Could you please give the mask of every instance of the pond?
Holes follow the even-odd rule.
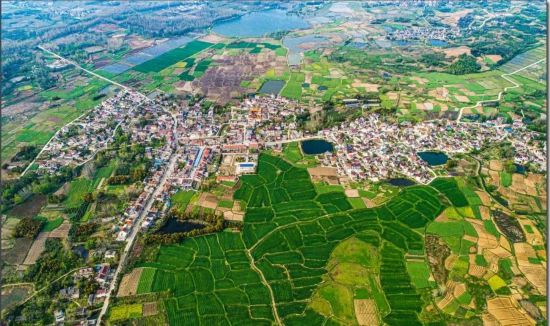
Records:
[[[422,152],[418,152],[417,155],[431,166],[436,166],[445,164],[448,160],[448,156],[444,153],[443,152],[429,151],[424,151]]]
[[[170,218],[157,232],[161,234],[167,234],[174,233],[187,232],[191,231],[195,229],[201,229],[205,227],[205,225],[189,221],[181,221],[175,218]]]
[[[275,9],[250,13],[237,18],[216,23],[213,28],[213,31],[224,36],[237,37],[257,37],[276,32],[308,28],[310,25],[303,18],[293,14],[288,14],[286,11]]]
[[[416,182],[410,179],[404,178],[392,178],[387,180],[386,181],[386,182],[394,186],[401,187],[406,187],[411,186],[416,184]]]
[[[289,65],[299,65],[302,59],[302,54],[306,48],[310,50],[315,49],[322,45],[322,44],[328,40],[326,37],[317,35],[305,35],[307,36],[291,37],[285,37],[283,40],[283,45],[289,49],[288,57],[288,61]]]
[[[442,47],[447,46],[448,44],[448,42],[441,40],[433,39],[428,40],[428,42],[431,46]]]
[[[269,80],[265,82],[264,82],[259,90],[259,93],[264,94],[272,94],[277,95],[284,86],[285,85],[285,81],[281,80]]]
[[[321,139],[311,139],[313,140],[309,140],[303,141],[301,143],[302,151],[306,154],[311,155],[315,155],[322,154],[326,152],[332,152],[334,148],[332,144],[331,143]]]
[[[521,164],[514,163],[516,170],[515,172],[521,174],[525,174],[526,170],[526,167],[523,165],[519,165]]]

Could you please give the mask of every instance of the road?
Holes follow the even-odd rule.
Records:
[[[294,139],[290,139],[272,142],[266,142],[265,145],[268,146],[273,146],[279,144],[283,144],[288,143],[297,142],[315,139],[321,139],[324,137],[320,136],[306,136],[308,137],[303,137]]]
[[[150,209],[154,201],[154,199],[162,190],[166,181],[174,169],[177,158],[176,151],[173,151],[166,170],[161,179],[157,187],[149,197],[143,209],[136,220],[130,234],[127,239],[127,243],[123,252],[120,258],[119,263],[109,287],[109,289],[102,308],[97,320],[97,325],[100,325],[101,320],[107,311],[109,304],[110,298],[116,288],[118,277],[126,265],[126,261],[141,227],[143,221]]]
[[[499,93],[496,99],[479,101],[474,105],[472,106],[464,107],[460,108],[459,114],[456,121],[459,123],[461,122],[461,118],[463,114],[463,110],[465,109],[469,109],[477,107],[485,103],[489,102],[500,101],[503,93],[511,89],[519,87],[520,85],[513,80],[507,77],[517,73],[546,60],[544,57],[543,59],[539,60],[524,67],[509,73],[501,74],[503,75],[499,76],[513,84],[515,86],[509,86],[504,88],[503,91],[499,92]]]
[[[76,68],[84,71],[96,77],[106,81],[116,86],[120,87],[126,91],[131,91],[141,96],[147,100],[151,100],[147,96],[143,94],[117,82],[100,75],[81,66],[77,63],[73,61],[63,57],[41,46],[38,46],[39,49],[63,61],[75,66]],[[48,141],[42,148],[39,153],[35,157],[28,165],[25,169],[21,174],[23,177],[33,165],[38,157],[42,154],[47,145],[56,137],[63,128],[70,125],[81,118],[90,112],[86,112],[66,124],[58,130],[56,132]]]
[[[132,229],[127,239],[127,242],[112,280],[106,297],[97,320],[97,325],[100,325],[103,317],[107,311],[112,293],[116,289],[118,277],[126,265],[126,261],[136,239],[144,219],[152,206],[154,199],[163,189],[164,185],[174,169],[177,159],[176,149],[173,149],[168,165],[159,183],[156,188],[147,200],[146,204],[136,220]],[[83,67],[76,63],[40,46],[37,47],[45,52],[50,54],[63,61],[73,65],[77,68],[89,74],[106,81],[125,90],[139,95],[147,101],[151,100],[144,94],[130,88],[117,82],[100,75]],[[177,120],[175,114],[168,111],[163,107],[162,109],[173,117],[174,121],[174,125],[173,129],[174,137],[177,147]],[[88,113],[84,114],[71,122],[69,124],[83,116]],[[115,131],[120,125],[120,123],[116,126]],[[48,144],[55,136],[48,141]],[[29,167],[35,162],[33,161]]]

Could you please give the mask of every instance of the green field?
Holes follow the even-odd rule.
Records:
[[[138,71],[143,73],[158,72],[168,67],[193,55],[200,52],[214,44],[211,43],[193,40],[181,48],[177,48],[169,51],[159,56],[138,65],[132,68],[133,70]]]
[[[292,72],[289,80],[285,86],[281,91],[281,95],[288,98],[298,100],[301,98],[302,92],[302,85],[305,80],[305,75],[302,73]]]
[[[196,192],[192,191],[179,191],[171,197],[171,205],[175,208],[181,211],[185,210],[192,199]]]
[[[71,208],[79,207],[83,201],[83,196],[87,193],[92,190],[92,184],[91,180],[83,178],[79,178],[72,181],[71,182],[69,187],[69,191],[67,195],[67,198],[64,203],[66,207]]]
[[[435,218],[443,208],[438,199],[438,194],[432,187],[416,186],[406,188],[382,206],[369,209],[354,209],[342,192],[318,193],[306,170],[292,165],[280,158],[264,154],[259,157],[258,175],[243,175],[234,197],[247,208],[242,232],[224,232],[187,239],[176,245],[160,245],[153,261],[145,257],[136,263],[136,267],[150,267],[156,270],[151,287],[152,292],[169,292],[168,298],[163,299],[170,323],[203,324],[272,324],[277,316],[286,324],[321,324],[326,321],[348,320],[353,313],[349,298],[353,298],[353,292],[343,299],[334,294],[346,291],[337,286],[320,289],[318,285],[331,269],[329,262],[334,253],[359,265],[377,269],[369,259],[377,261],[378,279],[371,279],[357,295],[371,295],[380,306],[381,320],[389,324],[419,324],[419,313],[424,303],[414,284],[425,285],[419,277],[424,271],[414,269],[411,276],[404,259],[404,253],[422,254],[424,250],[423,235],[414,230],[423,227]],[[338,316],[321,314],[316,306],[309,307],[308,302],[316,292],[323,296],[339,311]],[[338,249],[339,245],[354,236],[362,243],[369,246],[371,253],[380,253],[378,258],[368,258],[362,249],[353,254],[348,250]],[[361,267],[342,274],[342,282],[354,281],[354,271],[361,271]],[[140,285],[146,289],[152,276],[148,271]],[[275,307],[271,307],[271,299],[276,303]]]

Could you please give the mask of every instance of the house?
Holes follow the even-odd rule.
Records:
[[[67,287],[69,288],[64,288],[59,291],[59,294],[62,299],[79,299],[80,295],[80,293],[79,288],[75,287]]]
[[[108,259],[115,259],[117,256],[117,252],[114,250],[107,250],[105,253],[105,258]]]
[[[104,264],[100,265],[100,266],[95,280],[101,284],[103,284],[107,282],[107,278],[110,270],[110,266],[108,264]]]
[[[54,312],[54,315],[56,324],[59,324],[64,323],[65,319],[65,315],[63,311],[62,310],[58,310]]]

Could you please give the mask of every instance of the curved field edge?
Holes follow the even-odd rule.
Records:
[[[235,193],[235,199],[243,201],[246,211],[242,232],[226,232],[186,239],[179,245],[160,245],[154,254],[154,261],[141,261],[136,265],[156,268],[153,283],[142,288],[151,288],[151,292],[169,291],[169,297],[163,300],[170,325],[203,324],[283,324],[290,325],[338,323],[337,318],[319,313],[310,306],[311,298],[319,288],[328,272],[327,267],[331,254],[337,245],[354,236],[380,252],[380,287],[390,308],[378,307],[379,311],[389,312],[381,319],[388,324],[421,324],[419,315],[426,303],[412,283],[404,259],[405,254],[418,256],[424,254],[424,228],[443,210],[438,191],[429,186],[415,186],[406,188],[382,206],[354,210],[342,192],[317,193],[306,169],[296,167],[278,157],[262,154],[259,159],[258,174],[241,176],[239,189]]]

